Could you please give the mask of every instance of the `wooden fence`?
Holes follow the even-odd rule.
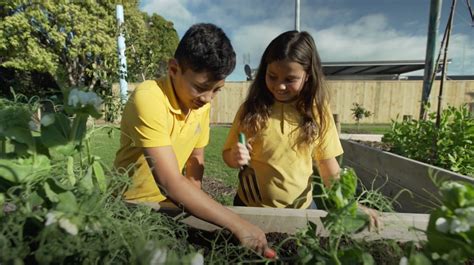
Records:
[[[361,120],[361,123],[389,123],[393,119],[402,119],[403,115],[409,115],[417,119],[419,115],[421,97],[423,82],[419,80],[414,81],[408,80],[328,80],[327,83],[330,93],[331,99],[330,103],[332,112],[339,115],[339,119],[341,123],[355,123],[351,110],[353,103],[359,103],[366,109],[374,113],[371,117]],[[226,82],[225,86],[212,102],[211,123],[218,124],[232,123],[237,110],[247,95],[248,89],[250,82],[231,82]],[[463,104],[469,104],[471,111],[474,111],[474,80],[450,80],[445,82],[442,103],[443,108],[448,105],[455,106],[459,106]],[[439,86],[440,82],[436,81],[433,86],[430,96],[429,101],[431,105],[431,110],[435,112],[438,102]],[[129,89],[132,91],[136,84],[129,84]],[[114,90],[118,91],[118,86],[114,84]]]
[[[374,113],[371,117],[361,120],[362,123],[389,123],[393,119],[402,119],[403,115],[412,115],[413,118],[418,118],[420,110],[420,105],[423,81],[397,80],[343,80],[333,81],[329,80],[327,84],[330,91],[330,103],[332,112],[339,114],[339,119],[341,123],[355,123],[351,110],[353,103],[357,103],[362,104],[364,108]],[[211,114],[211,123],[232,123],[235,113],[247,94],[249,82],[227,82],[224,89],[219,93],[213,101],[213,106]],[[470,105],[472,112],[474,108],[474,81],[458,80],[451,80],[445,82],[443,91],[442,106],[459,106],[466,103]],[[438,103],[439,81],[436,81],[431,91],[429,101],[431,105],[431,110],[435,111]]]

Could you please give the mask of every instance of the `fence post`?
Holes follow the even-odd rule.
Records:
[[[413,120],[412,119],[412,115],[403,115],[403,121],[406,122]]]
[[[340,123],[339,116],[338,114],[333,114],[333,117],[336,128],[339,135],[341,134],[341,127]]]

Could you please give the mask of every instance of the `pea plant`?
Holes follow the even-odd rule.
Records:
[[[318,207],[328,211],[327,217],[322,218],[323,226],[329,233],[327,240],[320,237],[316,237],[317,226],[313,223],[309,223],[307,229],[298,232],[296,239],[299,247],[298,249],[299,263],[304,264],[374,264],[374,259],[368,250],[359,245],[354,240],[351,245],[343,244],[350,236],[360,231],[368,226],[369,221],[368,216],[359,209],[358,204],[360,197],[356,196],[356,192],[358,179],[353,169],[345,168],[341,171],[339,180],[334,180],[328,189],[321,184],[317,184],[318,202]]]
[[[442,110],[439,127],[436,126],[436,113],[429,113],[427,120],[407,120],[399,122],[393,120],[391,131],[386,133],[381,140],[391,146],[391,151],[400,155],[437,166],[462,174],[470,176],[474,176],[474,148],[472,148],[474,141],[474,117],[465,104],[458,108],[452,107]]]
[[[25,104],[18,100],[8,101],[0,98],[0,141],[2,145],[0,152],[0,246],[0,263],[11,264],[49,264],[53,263],[64,264],[111,264],[157,264],[179,262],[201,264],[203,256],[180,239],[187,231],[171,219],[157,213],[152,213],[150,208],[142,206],[129,207],[118,194],[122,194],[129,180],[128,176],[115,173],[107,169],[101,162],[100,158],[91,154],[89,150],[89,139],[95,128],[87,128],[87,119],[100,117],[101,100],[95,93],[82,91],[76,88],[65,95],[64,112],[47,113],[37,122],[31,120],[35,104]]]
[[[429,223],[426,230],[427,240],[424,244],[424,248],[422,252],[414,251],[407,257],[401,259],[400,264],[412,264],[416,265],[433,264],[465,264],[473,259],[474,253],[474,185],[464,182],[445,181],[440,184],[440,192],[442,196],[441,205],[430,214]]]

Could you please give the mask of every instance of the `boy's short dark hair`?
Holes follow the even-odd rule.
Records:
[[[224,79],[234,70],[236,63],[236,55],[230,41],[222,29],[213,24],[205,23],[200,23],[194,25],[188,29],[180,41],[174,55],[180,66],[184,71],[188,69],[198,73],[207,72],[216,80],[220,80]]]

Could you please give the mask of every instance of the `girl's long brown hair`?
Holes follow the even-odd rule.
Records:
[[[287,31],[275,38],[264,51],[255,79],[251,85],[246,99],[239,117],[241,129],[250,137],[254,136],[264,128],[265,128],[274,100],[273,96],[266,86],[265,78],[268,65],[273,62],[287,59],[293,62],[301,64],[308,75],[308,79],[305,83],[296,101],[296,107],[302,118],[300,125],[301,130],[298,139],[298,145],[305,143],[309,144],[321,136],[324,132],[327,126],[327,121],[325,121],[325,109],[329,102],[327,89],[324,83],[324,77],[321,65],[321,61],[314,40],[308,32]]]

